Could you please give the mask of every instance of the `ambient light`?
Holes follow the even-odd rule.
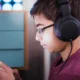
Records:
[[[0,10],[23,10],[23,6],[22,1],[24,0],[0,0]]]
[[[13,10],[22,10],[23,8],[22,4],[14,4],[13,6]]]
[[[9,3],[7,2],[11,2],[11,0],[3,0],[3,1]],[[2,0],[0,0],[0,1],[1,1]]]
[[[17,3],[23,2],[22,1],[22,0],[12,0]]]
[[[2,10],[12,10],[12,5],[7,3],[2,6]]]

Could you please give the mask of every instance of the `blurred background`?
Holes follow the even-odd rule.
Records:
[[[3,11],[7,10],[10,11],[26,10],[28,13],[28,23],[27,21],[28,25],[27,23],[28,27],[28,69],[26,70],[19,70],[19,72],[23,80],[48,80],[49,73],[51,65],[56,57],[58,55],[50,53],[43,49],[38,42],[35,41],[35,37],[36,29],[34,22],[34,21],[30,15],[29,13],[31,8],[32,8],[33,4],[37,1],[35,0],[0,0],[0,10]]]

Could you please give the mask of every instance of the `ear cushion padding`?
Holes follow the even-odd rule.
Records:
[[[64,18],[59,18],[57,22],[56,22],[54,26],[54,30],[55,34],[57,37],[58,38],[63,41],[70,41],[70,39],[74,40],[75,39],[79,36],[80,30],[79,32],[80,28],[79,30],[80,24],[79,22],[76,18],[72,17],[64,17],[66,18],[62,17]]]

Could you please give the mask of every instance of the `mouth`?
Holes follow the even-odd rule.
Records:
[[[47,48],[47,45],[46,44],[42,44],[40,45],[44,48]]]
[[[48,47],[44,46],[42,47],[46,49]]]

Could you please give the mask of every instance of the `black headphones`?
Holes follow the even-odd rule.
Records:
[[[57,0],[57,3],[59,7],[59,9],[62,15],[56,22],[54,25],[54,27],[55,31],[54,29],[55,34],[60,40],[68,42],[68,41],[76,39],[79,35],[80,33],[80,24],[79,20],[78,20],[74,17],[71,15],[71,8],[68,0]]]

